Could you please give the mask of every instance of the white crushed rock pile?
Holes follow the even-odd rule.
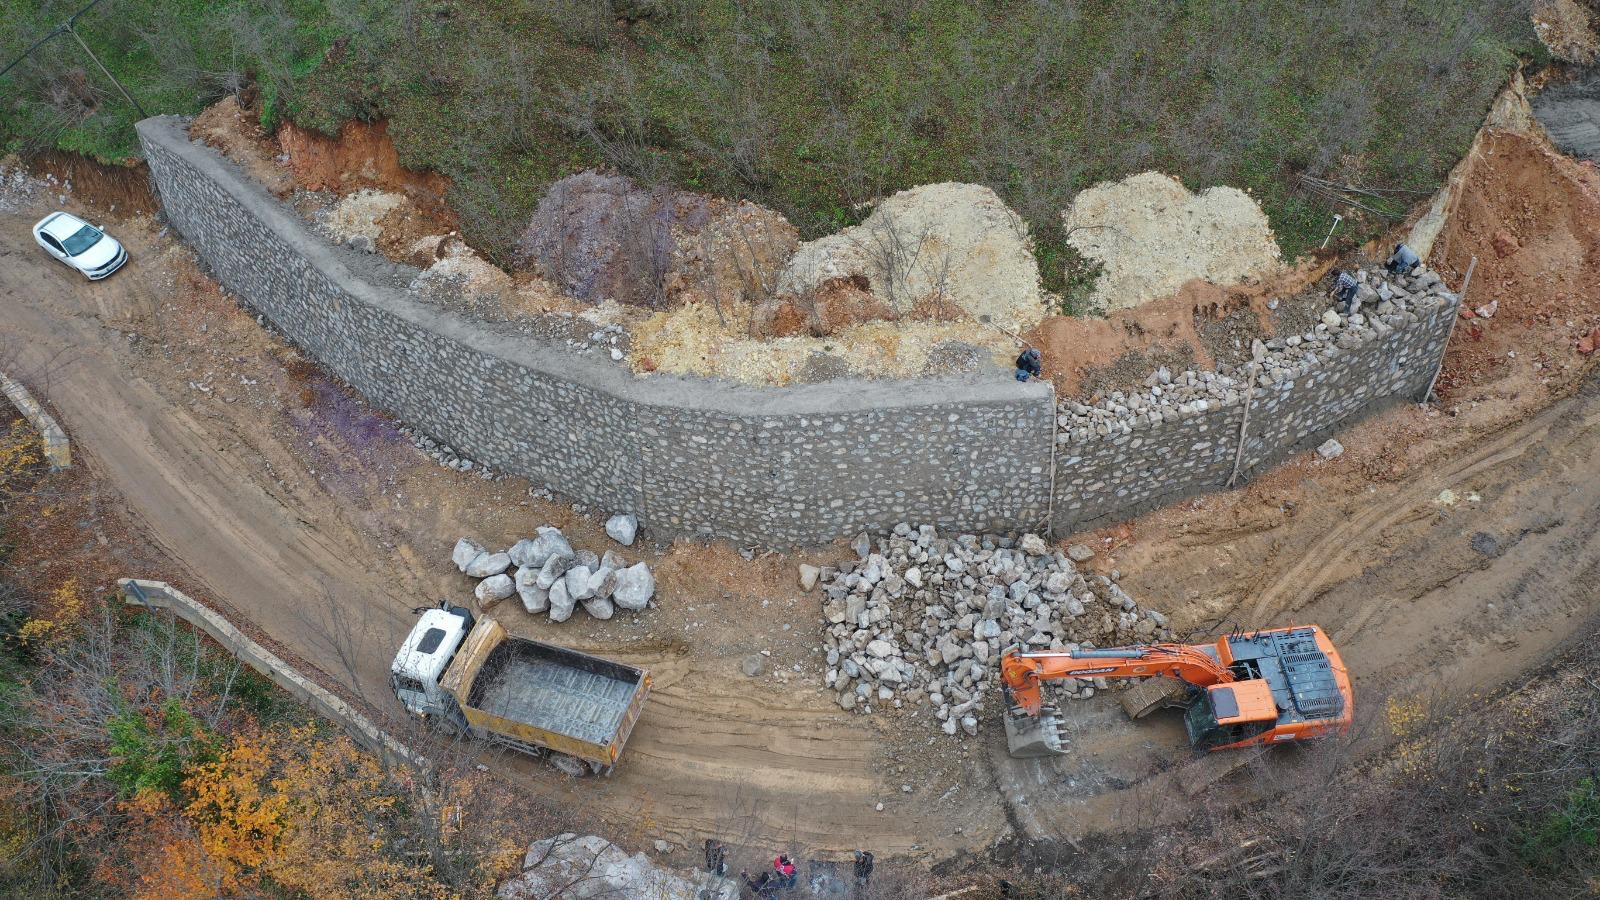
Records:
[[[27,210],[49,193],[49,186],[42,180],[29,175],[15,156],[8,156],[0,160],[0,212],[9,213],[17,213]],[[71,190],[69,185],[63,187],[63,192]],[[50,180],[53,184],[55,180],[52,175]]]
[[[964,534],[952,540],[938,536],[933,527],[902,524],[875,543],[864,533],[851,542],[859,559],[816,571],[802,570],[802,586],[814,577],[823,590],[824,644],[828,656],[824,682],[845,710],[928,707],[946,735],[976,735],[987,709],[1004,705],[998,674],[1000,656],[1010,646],[1034,650],[1061,650],[1172,639],[1166,617],[1137,603],[1109,576],[1080,573],[1073,560],[1086,561],[1093,553],[1077,545],[1064,554],[1035,534],[1018,539]],[[1061,684],[1069,696],[1091,696],[1096,687],[1071,679]]]
[[[337,242],[359,246],[371,253],[382,231],[378,221],[406,201],[401,194],[375,190],[368,188],[357,191],[340,199],[327,214],[323,226]]]
[[[464,574],[480,580],[474,591],[481,612],[516,594],[529,614],[547,614],[552,622],[566,622],[579,605],[595,619],[610,620],[617,610],[640,612],[648,606],[655,593],[655,578],[644,561],[631,565],[619,554],[608,549],[602,556],[587,550],[574,550],[559,529],[542,525],[534,538],[520,540],[506,551],[493,552],[464,537],[453,548],[451,560]],[[631,537],[637,530],[637,521],[630,515],[613,516],[607,527]]]
[[[469,252],[462,254],[451,254],[435,261],[412,281],[411,289],[424,293],[433,293],[443,291],[458,291],[467,296],[494,296],[511,289],[512,281],[508,275],[487,261]]]
[[[1265,214],[1251,196],[1233,187],[1213,187],[1193,194],[1177,179],[1159,172],[1145,172],[1117,182],[1104,182],[1079,193],[1062,216],[1070,244],[1104,269],[1089,300],[1101,312],[1124,309],[1174,294],[1187,280],[1200,279],[1221,286],[1270,275],[1282,269],[1280,252]]]
[[[1264,387],[1298,378],[1329,357],[1353,349],[1418,321],[1417,312],[1455,299],[1436,273],[1421,267],[1409,276],[1389,277],[1384,271],[1357,270],[1359,305],[1345,313],[1329,307],[1315,326],[1303,333],[1252,342],[1252,362],[1238,367],[1224,366],[1215,372],[1186,371],[1175,374],[1163,366],[1146,379],[1146,389],[1139,392],[1114,391],[1092,406],[1068,398],[1058,403],[1057,443],[1086,440],[1095,435],[1130,434],[1136,430],[1242,401],[1254,366],[1254,386]]]
[[[1039,275],[1026,223],[987,186],[939,182],[902,191],[881,202],[861,224],[801,245],[778,277],[778,295],[803,296],[816,293],[826,282],[864,277],[872,294],[903,315],[920,302],[932,299],[952,302],[974,318],[987,316],[997,325],[1015,331],[1026,330],[1039,322],[1044,312]]]
[[[682,874],[663,866],[658,866],[642,853],[631,855],[600,836],[566,833],[530,844],[523,861],[524,872],[502,883],[495,893],[503,900],[544,900],[555,897],[585,900],[592,898],[639,898],[643,900],[739,900],[739,884],[731,879],[697,871]]]

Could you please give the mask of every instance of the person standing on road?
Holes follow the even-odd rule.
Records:
[[[1016,379],[1020,382],[1026,382],[1032,378],[1039,378],[1042,373],[1042,358],[1039,350],[1030,346],[1023,350],[1016,360]]]

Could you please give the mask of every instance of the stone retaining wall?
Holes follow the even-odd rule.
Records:
[[[137,125],[165,213],[223,284],[371,402],[476,461],[532,479],[593,506],[636,514],[659,537],[682,535],[776,546],[814,544],[907,521],[932,525],[943,532],[1052,530],[1061,534],[1225,483],[1233,467],[1242,403],[1225,404],[1125,433],[1058,438],[1055,399],[1047,383],[1018,384],[1002,372],[988,378],[829,383],[789,388],[759,388],[704,379],[630,376],[621,366],[453,316],[358,275],[347,252],[324,241],[227,160],[187,138],[182,121],[162,116]],[[1327,368],[1257,390],[1244,460],[1246,471],[1269,465],[1322,433],[1394,399],[1422,393],[1443,348],[1449,315],[1425,315],[1363,347],[1317,363]]]
[[[763,389],[702,379],[634,378],[615,363],[579,355],[444,313],[356,275],[345,252],[316,235],[228,161],[187,137],[181,120],[164,117],[139,122],[138,129],[166,215],[225,286],[373,403],[479,462],[536,480],[592,506],[634,513],[659,536],[686,535],[779,546],[816,543],[909,520],[934,524],[942,529],[1010,531],[1041,528],[1047,515],[1053,398],[1048,384],[1019,385],[1001,372],[987,379],[928,379],[907,383],[842,382],[787,389]]]

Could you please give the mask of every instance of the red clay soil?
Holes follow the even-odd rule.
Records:
[[[1486,135],[1452,215],[1434,247],[1433,262],[1450,283],[1459,283],[1474,255],[1478,260],[1465,305],[1475,310],[1497,300],[1493,319],[1464,318],[1458,322],[1439,387],[1440,396],[1447,398],[1463,384],[1485,380],[1520,356],[1532,356],[1545,371],[1586,363],[1578,345],[1600,325],[1600,168],[1559,154],[1537,140],[1507,131]]]
[[[37,177],[53,176],[57,181],[71,186],[70,194],[76,199],[87,203],[104,212],[126,217],[154,214],[158,205],[150,187],[148,168],[142,160],[126,165],[107,165],[74,153],[51,150],[29,156],[26,161],[27,170]]]
[[[350,121],[343,125],[336,139],[286,121],[278,130],[277,137],[282,150],[289,155],[289,168],[297,184],[308,190],[348,193],[364,187],[408,194],[415,199],[443,197],[450,187],[449,179],[438,173],[412,171],[401,165],[396,148],[387,134],[387,121],[369,123]]]
[[[1106,367],[1131,354],[1154,356],[1161,353],[1189,358],[1203,370],[1216,365],[1211,347],[1201,338],[1200,327],[1209,321],[1219,322],[1244,309],[1255,319],[1251,327],[1270,337],[1275,326],[1266,304],[1271,298],[1292,296],[1323,275],[1330,262],[1315,259],[1273,280],[1224,288],[1196,278],[1184,284],[1175,295],[1114,313],[1104,318],[1048,317],[1022,338],[1042,351],[1047,373],[1063,396],[1077,396],[1089,371]]]

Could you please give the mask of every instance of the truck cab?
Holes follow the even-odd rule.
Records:
[[[421,615],[395,657],[391,667],[390,684],[396,696],[409,712],[459,731],[465,729],[465,722],[454,696],[441,687],[440,682],[446,669],[475,624],[470,612],[460,607],[426,609]]]

